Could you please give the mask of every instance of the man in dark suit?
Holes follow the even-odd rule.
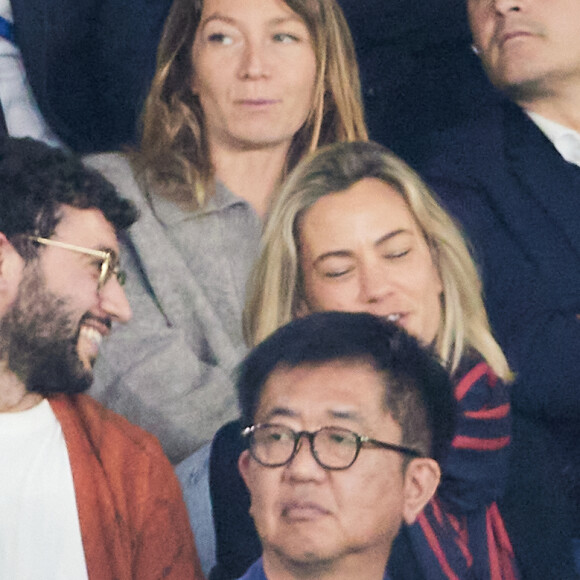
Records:
[[[578,537],[580,493],[580,151],[580,3],[575,0],[467,0],[468,12],[475,49],[491,81],[509,100],[460,129],[442,136],[430,161],[421,168],[446,205],[463,224],[475,248],[483,272],[486,302],[493,328],[518,376],[512,392],[514,435],[512,474],[503,508],[517,552],[519,542],[523,576],[533,578],[573,578],[571,537]],[[542,488],[554,493],[535,493]]]
[[[14,40],[21,52],[28,79],[42,115],[61,141],[76,151],[85,152],[117,149],[134,138],[136,122],[155,69],[155,55],[164,20],[171,4],[171,0],[11,0],[14,23]]]

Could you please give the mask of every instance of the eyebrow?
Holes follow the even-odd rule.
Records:
[[[330,409],[326,413],[331,419],[352,420],[362,425],[365,423],[360,414],[354,410],[334,410]],[[284,407],[273,407],[265,416],[262,422],[268,422],[279,417],[294,418],[299,417],[299,413],[288,408]]]
[[[108,246],[100,245],[95,248],[91,247],[87,247],[84,249],[91,250],[97,252],[110,253],[113,257],[118,258],[119,255],[118,252]],[[88,254],[84,254],[88,256],[90,255]],[[99,256],[94,256],[97,257]]]
[[[327,414],[336,419],[343,419],[354,420],[360,422],[361,420],[360,413],[352,410],[330,410]]]
[[[99,246],[99,248],[98,248],[100,251],[109,252],[114,255],[117,256],[118,254],[118,252],[112,248],[107,246]]]
[[[213,21],[220,21],[235,26],[239,23],[235,18],[217,12],[210,15],[201,21],[199,27],[200,29],[205,27],[209,23]],[[274,18],[267,22],[268,26],[272,27],[289,22],[297,22],[301,24],[306,25],[302,18],[297,15],[289,15],[287,16]]]
[[[352,252],[348,250],[336,250],[323,253],[315,259],[313,263],[315,266],[319,263],[329,258],[336,257],[351,257]],[[399,235],[404,234],[411,234],[411,231],[408,229],[401,228],[385,234],[375,241],[374,246],[377,247]]]
[[[263,422],[268,422],[272,419],[279,417],[297,417],[299,414],[285,407],[275,407],[269,411],[265,416]]]

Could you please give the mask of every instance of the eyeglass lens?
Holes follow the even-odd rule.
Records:
[[[303,432],[297,433],[289,428],[279,425],[263,425],[255,428],[251,438],[251,450],[256,460],[267,466],[280,466],[289,462],[301,444],[300,440],[303,436],[308,437],[312,453],[319,464],[330,469],[344,469],[352,465],[358,454],[360,442],[356,434],[348,430],[335,427],[325,427],[314,433]]]
[[[126,278],[125,272],[119,269],[119,261],[115,254],[107,250],[107,254],[102,263],[98,283],[99,290],[103,288],[110,278],[115,275],[120,285],[123,286],[125,282]]]
[[[98,288],[101,290],[109,279],[112,273],[111,268],[111,264],[112,254],[109,252],[107,252],[106,256],[103,260],[101,267],[98,283]]]

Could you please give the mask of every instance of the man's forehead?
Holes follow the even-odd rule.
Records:
[[[315,363],[308,363],[295,366],[279,365],[270,374],[263,387],[258,404],[259,414],[297,415],[315,406],[319,410],[337,418],[343,417],[362,418],[368,408],[376,408],[378,401],[382,400],[384,389],[384,376],[366,361],[349,359]]]
[[[105,217],[102,211],[97,208],[79,208],[64,204],[59,207],[59,222],[56,227],[55,234],[69,242],[97,249],[110,249],[118,252],[118,247],[117,234],[114,227]]]

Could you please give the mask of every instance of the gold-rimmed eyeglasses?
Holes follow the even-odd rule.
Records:
[[[56,247],[95,257],[101,259],[100,270],[97,286],[97,291],[101,290],[113,275],[116,277],[120,285],[123,285],[125,281],[125,272],[120,269],[119,256],[112,250],[97,250],[83,247],[56,240],[35,236],[27,236],[27,239],[43,245]]]

